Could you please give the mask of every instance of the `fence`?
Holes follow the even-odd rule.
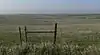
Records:
[[[54,34],[54,38],[53,43],[54,45],[56,43],[57,31],[57,23],[55,23],[55,26],[53,31],[46,31],[48,30],[44,31],[28,31],[26,25],[24,28],[25,35],[26,43],[28,42],[28,34],[31,33],[53,33]],[[20,41],[22,45],[22,37],[21,34],[22,36],[21,32],[21,28],[19,27],[20,40]]]

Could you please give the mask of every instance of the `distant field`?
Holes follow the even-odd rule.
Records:
[[[62,15],[1,15],[0,18],[0,38],[1,42],[3,39],[7,44],[8,42],[12,44],[16,42],[17,43],[19,43],[19,38],[18,27],[21,26],[23,32],[24,30],[24,26],[27,26],[28,30],[50,30],[54,29],[53,26],[54,28],[54,23],[57,22],[58,24],[58,41],[62,41],[61,42],[65,40],[65,41],[68,40],[81,38],[83,36],[82,33],[89,33],[100,32],[100,15],[90,15],[80,16],[76,16],[72,15],[74,16]],[[53,34],[30,34],[29,36],[31,37],[32,36],[34,41],[35,41],[50,40],[48,39],[52,40],[53,36]],[[23,41],[24,39],[24,31],[23,33]],[[87,34],[86,36],[88,36]],[[74,36],[71,36],[72,35]],[[40,36],[42,37],[39,37]],[[49,37],[46,37],[47,36]]]

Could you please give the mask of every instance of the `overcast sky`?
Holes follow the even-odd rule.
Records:
[[[100,0],[0,0],[0,12],[1,14],[5,14],[9,13],[7,14],[12,13],[83,13],[87,12],[88,13],[94,13],[98,12],[99,14],[100,10]]]

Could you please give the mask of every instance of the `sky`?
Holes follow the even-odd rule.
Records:
[[[0,14],[7,14],[22,13],[42,13],[40,14],[45,13],[100,13],[100,0],[0,0]]]

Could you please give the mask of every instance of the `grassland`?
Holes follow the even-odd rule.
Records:
[[[82,37],[81,33],[82,34],[81,32],[92,32],[90,33],[94,32],[92,33],[99,32],[100,30],[100,24],[99,26],[100,22],[99,16],[98,14],[94,15],[96,14],[92,15],[94,14],[88,15],[89,14],[85,15],[71,15],[73,16],[65,14],[61,15],[60,14],[56,15],[52,14],[54,15],[39,14],[33,14],[27,15],[29,14],[25,14],[23,15],[1,15],[0,18],[0,39],[5,41],[8,42],[13,42],[11,41],[18,43],[19,43],[19,39],[18,28],[20,25],[22,29],[22,31],[24,31],[24,27],[25,25],[27,26],[29,30],[50,30],[54,29],[54,25],[52,25],[56,22],[58,22],[58,37],[64,39],[68,37],[69,39],[69,34],[71,34],[71,33],[75,35],[79,35],[78,36],[74,38],[77,38],[79,36],[81,36],[81,37],[78,38],[82,38]],[[47,39],[49,38],[50,39],[49,37],[54,36],[50,34],[39,34],[42,36],[47,36],[45,35],[49,36]],[[32,39],[36,39],[34,38],[39,36],[40,35],[36,34],[31,34],[29,35],[35,37]],[[43,39],[41,36],[40,39]],[[24,34],[23,37],[24,39]],[[73,38],[75,37],[70,37]],[[88,16],[88,20],[87,18]]]
[[[58,24],[57,41],[57,45],[58,47],[60,43],[63,47],[65,42],[67,47],[68,44],[67,43],[71,42],[73,43],[69,45],[75,46],[78,45],[80,50],[81,48],[79,47],[84,47],[81,49],[85,49],[85,47],[88,47],[86,48],[87,50],[90,45],[91,46],[94,48],[95,47],[99,49],[97,49],[98,53],[100,50],[99,51],[100,41],[100,16],[99,14],[93,15],[94,14],[90,15],[69,15],[65,14],[61,15],[60,14],[56,15],[52,14],[54,15],[38,14],[32,14],[28,15],[24,14],[25,15],[1,15],[0,18],[0,42],[1,42],[0,44],[4,46],[12,46],[18,44],[20,44],[20,42],[18,28],[20,25],[22,29],[22,33],[23,41],[25,41],[24,32],[24,26],[27,26],[28,30],[53,30],[54,28],[54,23],[57,22]],[[46,42],[52,42],[53,40],[53,34],[42,34],[38,33],[40,34],[29,34],[28,37],[29,42],[34,43],[38,46],[37,43]],[[56,48],[60,49],[59,52],[63,51],[61,46]],[[37,47],[38,50],[39,49],[43,50],[45,48],[43,47]],[[71,51],[70,52],[69,50],[65,48],[64,52],[66,50],[68,50],[69,52],[68,55]],[[79,50],[79,53],[78,53],[76,54],[80,55],[81,52]],[[76,47],[72,47],[74,48],[73,50],[74,52]],[[86,50],[82,50],[82,52],[83,53]],[[88,53],[88,54],[89,55],[91,52]],[[52,45],[52,43],[49,44]],[[87,53],[83,54],[85,55]],[[91,45],[96,45],[94,46]],[[21,47],[20,45],[20,47],[19,50]],[[46,48],[47,49],[48,45]],[[48,46],[51,47],[53,46]],[[35,49],[31,50],[32,51]],[[72,55],[74,54],[69,54]],[[42,45],[41,43],[40,45]],[[99,53],[98,54],[99,55]]]

